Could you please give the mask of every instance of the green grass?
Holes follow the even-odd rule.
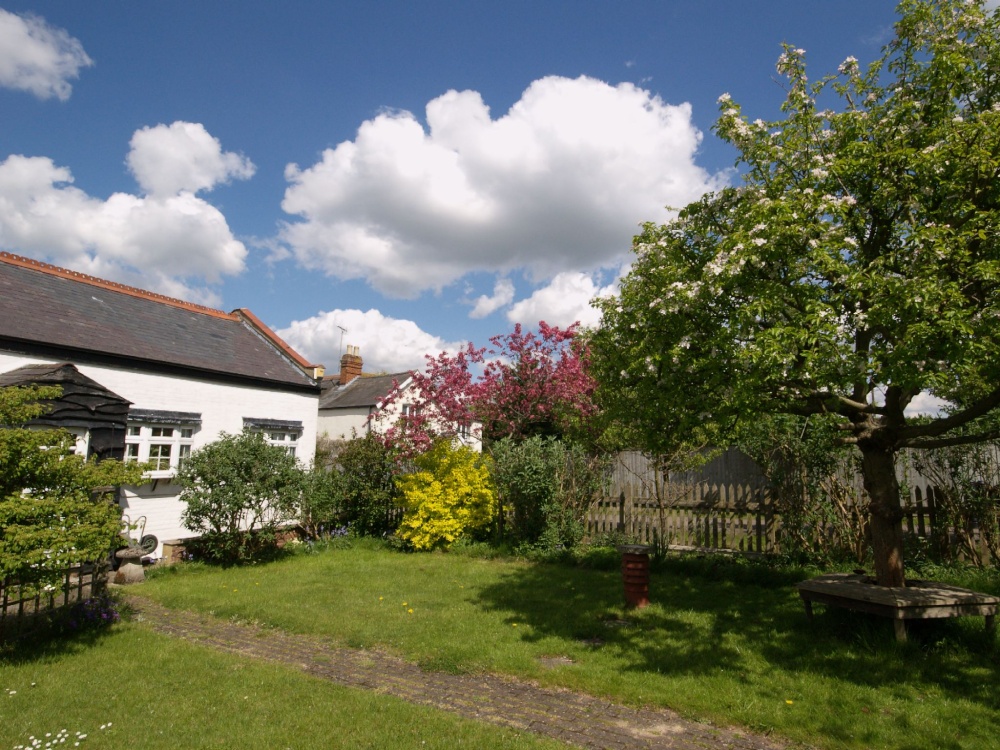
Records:
[[[896,644],[889,621],[823,608],[811,626],[791,585],[805,574],[802,570],[774,570],[762,565],[720,560],[668,560],[652,575],[652,606],[637,612],[624,611],[618,571],[470,557],[452,554],[401,554],[359,541],[352,548],[296,556],[264,565],[224,569],[194,566],[161,574],[135,590],[168,606],[194,609],[303,633],[325,635],[353,647],[386,649],[430,668],[454,672],[489,671],[514,675],[639,705],[668,706],[687,716],[724,724],[736,724],[810,745],[832,748],[993,748],[1000,733],[1000,653],[995,638],[985,637],[982,617],[912,624],[909,643]]]
[[[505,748],[511,750],[552,750],[566,746],[511,730],[460,719],[430,708],[414,706],[392,697],[337,686],[284,667],[227,655],[158,634],[132,623],[123,623],[102,634],[76,638],[0,659],[0,750],[30,745],[29,736],[49,740],[61,730],[68,730],[69,741],[60,747],[72,747],[77,733],[87,734],[81,748],[142,748],[146,750],[175,750],[179,748],[206,748],[278,750],[312,748]]]

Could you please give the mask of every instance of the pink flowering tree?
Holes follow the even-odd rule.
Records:
[[[485,444],[507,437],[517,440],[535,436],[578,436],[584,434],[596,410],[593,399],[595,383],[588,369],[588,347],[577,331],[577,323],[563,329],[540,322],[537,331],[526,331],[518,324],[512,333],[492,337],[488,347],[476,348],[471,343],[454,354],[443,352],[434,357],[428,356],[426,370],[413,372],[413,384],[405,393],[398,389],[385,401],[376,419],[388,419],[395,411],[387,407],[405,398],[411,408],[384,432],[386,440],[410,455],[424,451],[439,437],[470,437],[482,439]]]

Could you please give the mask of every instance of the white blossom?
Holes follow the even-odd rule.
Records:
[[[857,71],[858,67],[858,60],[852,56],[848,56],[841,64],[838,68],[838,72],[841,74],[848,74]]]

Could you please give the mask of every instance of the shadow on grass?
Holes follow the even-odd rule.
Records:
[[[995,710],[1000,706],[1000,652],[995,635],[986,634],[981,617],[908,623],[909,642],[896,644],[889,619],[819,607],[813,623],[808,622],[793,584],[814,573],[803,569],[777,569],[721,559],[682,559],[666,559],[651,575],[651,607],[634,611],[625,610],[621,578],[617,571],[589,570],[554,564],[537,564],[510,571],[500,582],[481,590],[478,603],[485,609],[511,613],[509,619],[531,625],[531,639],[552,637],[603,648],[621,670],[638,673],[707,675],[725,672],[741,681],[753,680],[763,658],[767,670],[821,676],[870,688],[887,689],[906,699],[931,690],[978,703]]]
[[[90,650],[106,639],[114,637],[118,628],[114,625],[76,632],[69,632],[56,627],[42,629],[17,639],[7,640],[0,644],[0,665],[14,666],[28,664],[46,659],[80,653]]]

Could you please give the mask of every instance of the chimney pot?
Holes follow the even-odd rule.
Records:
[[[359,352],[359,347],[348,345],[346,353],[341,357],[339,382],[341,386],[345,385],[360,376],[362,373],[363,360]]]

